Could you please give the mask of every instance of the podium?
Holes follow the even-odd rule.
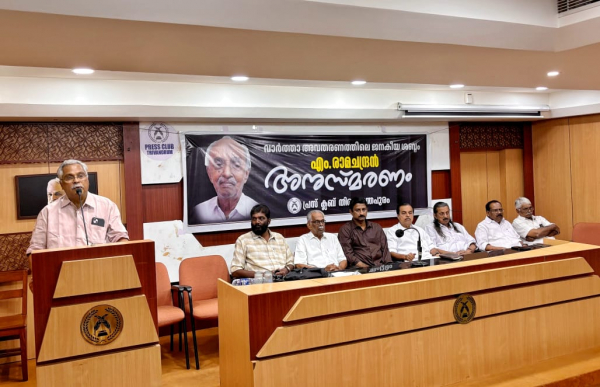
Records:
[[[133,241],[95,246],[34,251],[32,255],[32,265],[37,371],[37,385],[42,387],[51,386],[159,386],[161,375],[160,348],[158,340],[154,241]]]

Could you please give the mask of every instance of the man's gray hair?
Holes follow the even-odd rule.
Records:
[[[311,210],[307,215],[307,222],[311,222],[312,220],[312,214],[317,212],[323,215],[323,217],[325,216],[323,212],[320,210]]]
[[[83,169],[87,177],[88,173],[88,168],[86,164],[78,160],[70,159],[71,160],[66,160],[62,162],[60,166],[58,167],[57,174],[58,178],[62,180],[63,176],[63,168],[66,166],[76,164],[80,164]]]
[[[52,195],[54,194],[54,190],[53,188],[54,184],[60,184],[60,179],[58,178],[54,178],[49,181],[47,185],[47,193],[48,195]]]
[[[210,163],[209,155],[212,148],[215,144],[221,141],[226,140],[230,140],[237,144],[244,152],[246,157],[246,170],[250,171],[251,167],[251,159],[249,151],[247,147],[243,144],[238,142],[231,137],[229,136],[225,136],[220,139],[213,142],[209,145],[206,151],[205,158],[205,166],[208,167]]]
[[[520,197],[515,200],[515,207],[516,209],[520,209],[521,208],[523,204],[530,204],[531,206],[531,202],[528,198],[524,197]]]

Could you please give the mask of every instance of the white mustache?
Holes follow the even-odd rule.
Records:
[[[218,184],[228,183],[234,185],[238,184],[237,183],[234,177],[229,178],[219,177],[217,183],[218,181]]]

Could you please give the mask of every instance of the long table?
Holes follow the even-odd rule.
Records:
[[[550,359],[600,347],[600,246],[554,241],[552,247],[513,254],[426,267],[345,277],[235,287],[223,281],[218,284],[219,312],[220,375],[222,386],[313,386],[322,385],[367,386],[441,386],[474,381]],[[476,305],[473,321],[465,324],[458,324],[454,312],[458,295],[471,295]]]

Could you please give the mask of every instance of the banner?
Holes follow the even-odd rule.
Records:
[[[182,159],[185,168],[184,185],[184,219],[188,232],[202,232],[233,229],[249,229],[250,209],[257,203],[267,204],[271,211],[272,225],[306,224],[306,214],[315,208],[323,211],[329,221],[348,219],[350,201],[352,197],[363,197],[367,200],[370,219],[394,216],[398,202],[410,202],[415,209],[428,207],[426,135],[313,135],[209,135],[194,133],[181,133],[182,146],[185,150]]]

